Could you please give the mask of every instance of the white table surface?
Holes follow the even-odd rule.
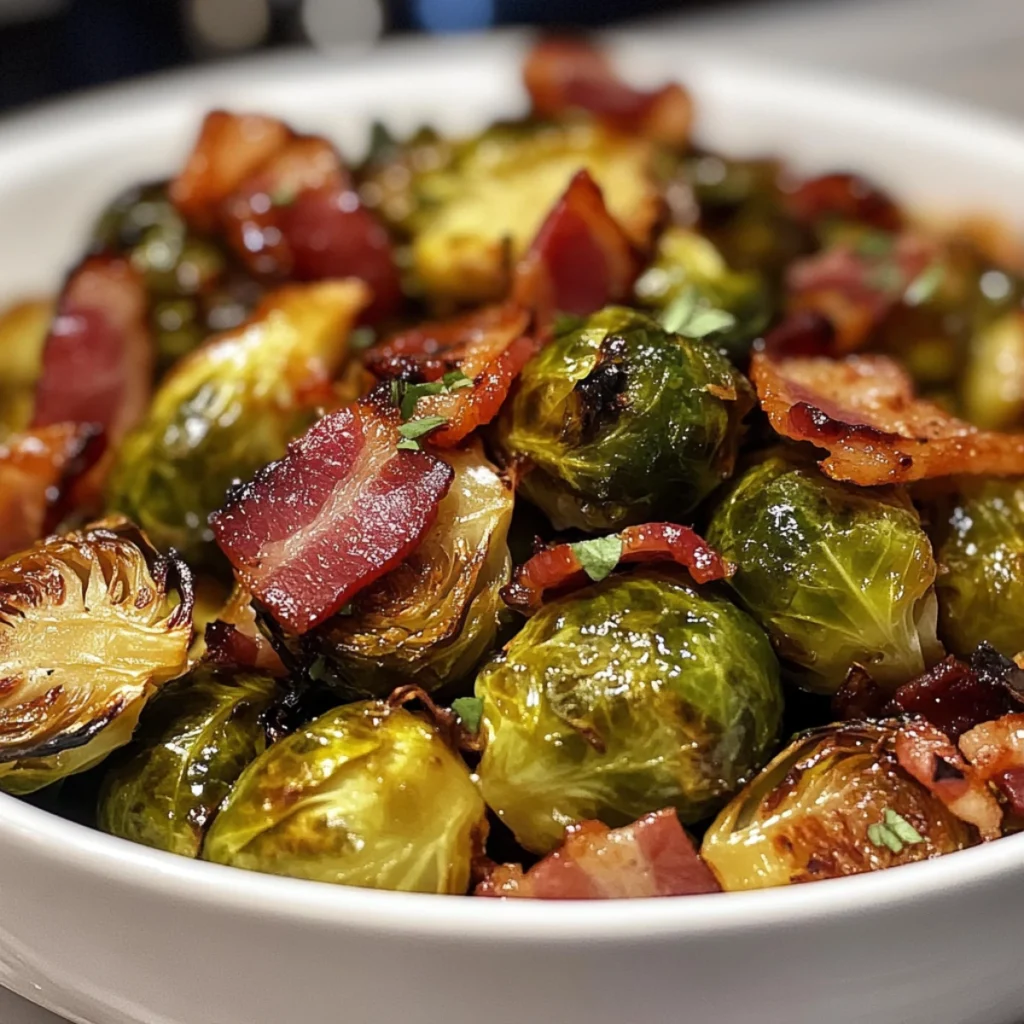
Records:
[[[724,15],[716,12],[660,19],[692,39],[706,40],[709,46],[798,65],[867,74],[975,103],[1024,120],[1024,66],[1020,56],[1024,39],[1024,0],[817,0],[778,0]],[[0,988],[0,1024],[67,1024],[63,1020]]]

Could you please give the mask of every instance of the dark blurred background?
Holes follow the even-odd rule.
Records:
[[[736,6],[736,2],[705,0],[0,0],[0,110],[6,110],[65,92],[155,70],[303,43],[330,46],[368,43],[384,35],[479,30],[498,25],[596,26],[676,10]]]

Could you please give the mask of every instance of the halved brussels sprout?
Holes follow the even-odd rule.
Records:
[[[661,201],[650,174],[655,147],[641,139],[614,133],[590,120],[553,124],[531,122],[496,126],[472,139],[457,144],[437,169],[407,175],[414,211],[405,221],[412,234],[412,262],[420,284],[434,299],[466,303],[501,299],[507,290],[511,263],[521,256],[550,211],[579,170],[587,170],[601,188],[608,208],[635,244],[645,246],[660,214]]]
[[[943,571],[936,580],[940,617],[940,632],[945,643],[957,655],[966,656],[985,641],[1010,658],[1024,650],[1024,480],[1019,478],[999,479],[961,479],[958,497],[945,523],[939,526],[937,556]]]
[[[696,232],[672,226],[660,238],[654,262],[635,284],[636,297],[643,305],[664,311],[691,297],[690,323],[701,328],[701,336],[732,358],[743,358],[751,343],[768,326],[773,314],[773,302],[763,279],[755,272],[733,273],[710,240]],[[680,333],[687,334],[685,327],[680,327]]]
[[[486,834],[485,807],[465,765],[431,724],[411,712],[380,702],[363,702],[337,708],[271,747],[245,770],[208,831],[203,850],[206,860],[251,870],[346,885],[404,891],[464,894],[469,886],[471,859],[479,852]]]
[[[834,694],[855,662],[865,667],[876,682],[889,690],[918,675],[943,655],[936,637],[935,559],[917,513],[902,491],[879,488],[865,489],[829,480],[810,461],[780,449],[743,472],[715,510],[706,534],[708,543],[739,568],[729,582],[753,617],[767,630],[780,656],[789,663],[796,683],[810,690]]]
[[[251,321],[239,329],[212,339],[174,367],[157,391],[145,420],[123,443],[109,486],[109,506],[138,522],[159,546],[174,547],[194,560],[202,557],[211,536],[206,517],[223,503],[228,487],[285,454],[286,444],[313,420],[316,401],[330,398],[329,378],[345,358],[348,332],[369,294],[359,281],[336,281],[285,287],[269,295]]]
[[[965,848],[975,841],[973,830],[898,765],[893,749],[894,731],[885,725],[856,722],[822,727],[801,735],[786,749],[722,811],[705,836],[700,854],[725,891],[754,889],[856,874],[926,859]]]
[[[104,779],[98,810],[98,827],[113,835],[184,856],[197,858],[206,826],[241,773],[266,748],[266,734],[260,718],[278,695],[277,684],[270,677],[258,674],[220,675],[207,668],[200,668],[166,686],[144,710],[127,760],[113,768]]]
[[[54,304],[46,300],[21,302],[0,312],[0,442],[12,433],[24,430],[29,424],[33,413],[35,385],[40,373],[43,347],[54,315]]]
[[[495,642],[502,605],[500,590],[511,578],[507,536],[513,509],[513,493],[484,455],[478,442],[467,448],[446,453],[446,460],[455,471],[454,481],[438,509],[437,520],[411,555],[397,568],[357,596],[347,614],[335,617],[318,634],[316,648],[325,655],[346,691],[383,696],[402,683],[415,683],[428,691],[468,675]]]
[[[527,849],[543,855],[560,844],[567,826],[592,818],[616,828],[658,808],[675,807],[684,823],[693,823],[714,812],[766,759],[777,734],[783,703],[776,661],[769,642],[753,620],[725,599],[687,584],[684,577],[646,570],[612,578],[545,606],[478,676],[475,695],[483,701],[482,733],[487,741],[478,774],[484,799]]]
[[[962,411],[966,419],[983,429],[1010,430],[1019,427],[1024,419],[1024,312],[1014,310],[985,325],[972,338],[961,388]]]
[[[181,560],[158,558],[144,537],[123,521],[110,520],[78,533],[52,538],[0,563],[0,734],[0,790],[26,794],[73,773],[84,771],[130,740],[143,707],[161,685],[185,672],[192,629],[191,575]]]
[[[506,455],[529,466],[519,486],[523,494],[547,514],[557,529],[577,528],[593,531],[685,515],[732,473],[744,416],[753,402],[747,382],[712,346],[669,333],[650,318],[626,308],[610,307],[554,338],[522,371],[518,388],[499,421],[500,443]]]

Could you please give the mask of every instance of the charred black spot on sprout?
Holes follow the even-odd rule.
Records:
[[[602,342],[598,351],[598,360],[593,370],[585,377],[575,384],[574,391],[579,396],[581,421],[580,438],[583,443],[591,443],[603,428],[613,423],[628,402],[627,390],[628,380],[627,345],[625,338],[611,335]]]

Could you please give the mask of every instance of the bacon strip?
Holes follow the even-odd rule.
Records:
[[[642,262],[623,229],[608,211],[600,188],[585,169],[575,175],[564,194],[551,211],[515,271],[512,296],[517,303],[535,312],[540,324],[547,326],[558,312],[585,316],[609,304],[627,299],[642,268]]]
[[[450,321],[423,325],[395,336],[369,350],[365,358],[366,367],[380,379],[398,378],[430,382],[439,380],[447,373],[458,370],[472,381],[472,387],[457,389],[445,394],[423,396],[416,407],[416,416],[441,416],[447,424],[430,435],[432,445],[444,448],[456,445],[478,427],[490,422],[498,413],[512,384],[537,347],[536,343],[524,334],[529,322],[529,314],[515,303],[489,307]]]
[[[688,142],[693,121],[693,105],[689,94],[677,83],[649,92],[637,91],[620,80],[607,57],[599,50],[580,40],[550,39],[537,44],[527,58],[524,68],[524,79],[532,101],[534,113],[539,117],[558,119],[574,111],[586,111],[617,130],[639,135],[670,146],[684,147]]]
[[[207,624],[204,631],[205,649],[204,659],[210,663],[228,668],[263,671],[276,677],[287,676],[287,671],[273,646],[258,628],[255,610],[252,606],[250,594],[243,587],[236,587],[215,620]]]
[[[911,379],[895,361],[883,356],[851,356],[838,360],[823,358],[773,358],[767,351],[754,354],[750,374],[763,408],[776,432],[786,437],[812,444],[829,452],[821,467],[828,476],[866,486],[898,483],[957,474],[1024,475],[1024,434],[1006,434],[984,431],[954,417],[934,403],[915,397]]]
[[[978,725],[960,737],[959,747],[979,776],[995,785],[1005,796],[1012,811],[1019,816],[1024,815],[1024,714],[1014,713]]]
[[[806,179],[784,194],[785,205],[794,217],[807,224],[812,225],[831,218],[868,225],[881,231],[896,232],[903,227],[904,219],[900,210],[891,197],[871,182],[856,174],[838,172]]]
[[[404,559],[427,532],[454,477],[446,462],[424,451],[397,450],[398,432],[394,423],[367,406],[351,406],[326,417],[290,446],[285,457],[262,470],[253,480],[232,490],[225,506],[209,519],[217,542],[232,563],[241,582],[264,603],[283,626],[301,635],[331,616],[360,591]]]
[[[693,895],[721,891],[711,871],[702,861],[674,811],[669,809],[650,814],[630,825],[614,830],[597,821],[588,821],[568,829],[564,845],[525,872],[519,865],[499,865],[475,890],[476,896],[552,899],[599,899]]]
[[[670,561],[687,568],[696,583],[703,583],[730,577],[736,568],[727,562],[690,528],[670,523],[651,523],[626,528],[617,535],[622,543],[621,563]],[[509,606],[527,615],[539,610],[548,592],[563,592],[586,586],[590,581],[571,544],[561,543],[540,551],[515,570],[512,581],[502,591],[502,597]]]
[[[12,436],[0,449],[0,558],[22,551],[56,528],[66,509],[68,490],[77,478],[91,468],[103,451],[103,437],[89,425],[65,423],[40,428],[35,431]]]

